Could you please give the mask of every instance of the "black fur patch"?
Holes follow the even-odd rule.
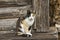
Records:
[[[21,26],[18,27],[23,28]]]
[[[18,30],[19,32],[23,32],[19,29]]]
[[[26,17],[30,17],[31,13],[30,10],[27,10],[27,14]]]
[[[28,30],[31,30],[31,26],[30,26]]]

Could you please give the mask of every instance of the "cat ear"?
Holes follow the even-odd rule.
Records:
[[[30,15],[31,14],[30,10],[27,10],[27,14]]]
[[[27,13],[30,13],[30,10],[27,10]]]
[[[31,9],[28,10],[32,13],[34,11]]]
[[[29,17],[31,13],[30,10],[27,10],[27,14],[26,17]]]

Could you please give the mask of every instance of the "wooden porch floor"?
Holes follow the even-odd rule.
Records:
[[[56,40],[58,39],[54,36],[46,33],[34,33],[32,37],[25,37],[17,36],[13,33],[8,33],[10,34],[0,34],[0,40]]]

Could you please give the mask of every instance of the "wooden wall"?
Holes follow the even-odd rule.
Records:
[[[26,6],[20,7],[12,7],[0,8],[0,31],[10,31],[15,29],[16,31],[16,25],[18,24],[16,24],[19,18],[20,17],[25,16],[27,14],[27,10],[30,9],[30,5]],[[19,21],[20,21],[20,20],[19,19]]]
[[[31,5],[33,6],[33,10],[37,11],[36,12],[36,17],[34,27],[33,29],[36,29],[35,32],[47,32],[49,29],[49,0],[32,0],[31,2],[33,3]],[[20,7],[19,8],[17,7],[12,7],[14,8],[21,11],[20,8]],[[28,10],[29,8],[30,7],[26,7],[25,11],[27,8]],[[22,6],[21,9],[23,9],[24,10],[25,7],[24,8]],[[23,13],[24,11],[22,11]],[[18,11],[18,13],[19,13],[19,12]],[[14,15],[14,17],[15,17],[15,16]],[[3,17],[2,16],[2,18],[3,18]]]

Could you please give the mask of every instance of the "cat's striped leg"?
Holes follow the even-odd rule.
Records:
[[[17,32],[17,35],[23,35],[23,33],[21,32]]]
[[[23,35],[24,33],[24,29],[22,28],[18,28],[17,36],[18,35]]]
[[[27,33],[27,37],[32,37],[32,35],[30,31],[28,32]]]
[[[28,28],[27,37],[32,37],[31,30],[32,29],[31,26]]]

